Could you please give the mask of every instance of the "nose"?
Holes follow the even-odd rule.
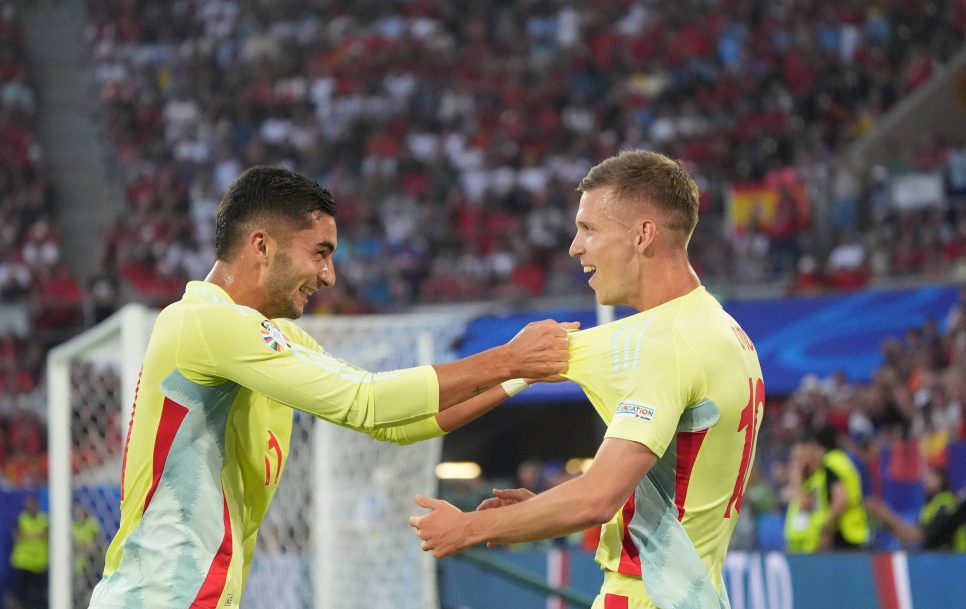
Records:
[[[327,259],[324,263],[318,275],[319,283],[325,287],[330,288],[334,286],[336,282],[336,273],[334,261],[331,259]]]
[[[571,257],[576,257],[580,256],[583,251],[583,247],[579,240],[580,238],[579,234],[574,237],[568,252]]]

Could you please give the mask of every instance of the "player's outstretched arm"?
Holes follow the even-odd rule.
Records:
[[[480,395],[501,382],[515,378],[539,378],[559,374],[566,369],[568,358],[568,348],[567,331],[576,327],[574,323],[561,324],[551,320],[530,323],[507,343],[456,362],[435,365],[439,386],[439,410],[442,411]]]
[[[368,434],[375,439],[402,445],[406,445],[440,436],[461,427],[487,413],[511,396],[504,383],[440,412],[433,418],[429,418],[405,425],[371,430]],[[518,383],[527,384],[521,380],[517,380]]]
[[[196,340],[179,342],[176,357],[177,368],[190,380],[202,383],[220,379],[230,380],[279,402],[342,426],[366,432],[431,419],[420,433],[440,432],[433,418],[450,407],[470,399],[503,381],[517,377],[543,377],[556,374],[567,367],[567,327],[550,320],[530,324],[506,344],[454,363],[373,373],[360,369],[327,354],[311,339],[292,342],[282,335],[276,342],[270,332],[278,329],[252,311],[237,307],[207,307],[184,319],[185,333]],[[493,403],[475,403],[467,410],[479,417],[480,408],[492,408]],[[273,341],[270,345],[265,339],[266,334]]]
[[[643,444],[616,438],[606,438],[602,444],[593,463],[586,473],[536,496],[501,507],[465,513],[445,501],[421,496],[416,498],[417,504],[432,511],[427,515],[410,517],[409,522],[422,542],[421,549],[432,552],[434,557],[441,558],[461,552],[468,547],[482,542],[502,544],[553,538],[607,522],[626,500],[640,480],[657,461],[657,456]]]

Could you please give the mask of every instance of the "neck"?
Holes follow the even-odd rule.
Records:
[[[639,311],[646,311],[687,294],[701,285],[700,280],[688,261],[686,251],[663,258],[658,258],[650,261],[651,268],[644,273],[647,281],[641,282],[638,293],[633,302],[627,303]]]
[[[259,296],[261,291],[248,279],[253,276],[251,272],[246,272],[237,268],[234,264],[220,260],[217,260],[209,273],[204,280],[218,286],[226,292],[234,303],[250,307],[263,312],[265,304]]]

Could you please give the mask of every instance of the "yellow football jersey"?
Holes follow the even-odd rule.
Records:
[[[618,321],[571,334],[571,358],[566,376],[579,384],[608,426],[606,437],[637,441],[652,450],[660,459],[613,519],[603,527],[597,558],[604,570],[642,578],[649,599],[656,607],[706,607],[729,606],[721,570],[741,506],[741,499],[754,456],[757,433],[763,414],[765,396],[761,370],[754,345],[737,323],[702,286],[681,297]]]
[[[121,476],[121,523],[107,553],[104,577],[94,590],[90,608],[218,608],[238,606],[251,563],[260,524],[274,496],[288,456],[294,408],[384,440],[406,443],[443,434],[433,415],[438,412],[438,380],[431,366],[372,374],[329,356],[315,340],[289,320],[269,320],[253,309],[234,304],[225,292],[211,283],[190,282],[183,299],[160,312],[147,347],[124,452]]]

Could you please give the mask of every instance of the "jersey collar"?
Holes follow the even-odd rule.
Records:
[[[213,283],[202,281],[191,281],[187,283],[185,291],[185,299],[189,300],[214,304],[234,304],[234,302],[227,293],[219,286]]]

